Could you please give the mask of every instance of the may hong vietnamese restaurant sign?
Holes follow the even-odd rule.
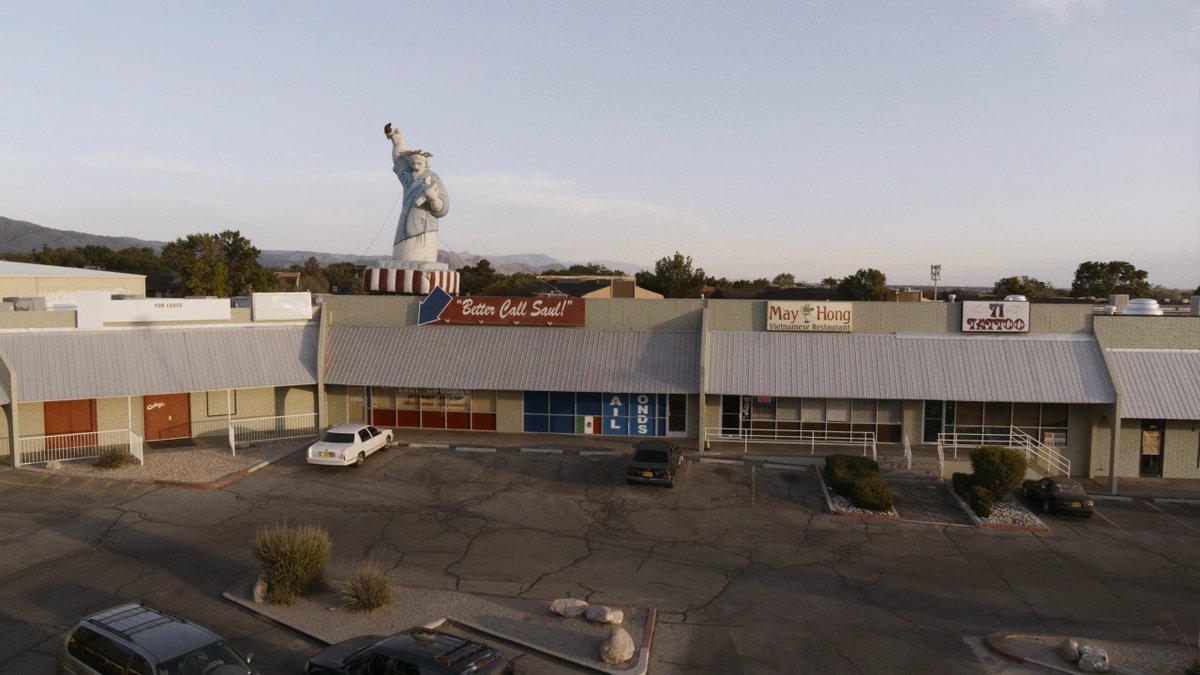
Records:
[[[853,304],[848,302],[767,302],[767,331],[816,332],[851,332],[852,322]]]

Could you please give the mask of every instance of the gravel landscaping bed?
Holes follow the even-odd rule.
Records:
[[[864,509],[854,506],[850,499],[834,493],[831,489],[827,488],[831,508],[833,511],[857,515],[872,516],[891,519],[899,519],[899,514],[894,508],[887,512]]]
[[[135,463],[118,468],[106,469],[95,466],[92,459],[57,462],[29,467],[56,474],[77,475],[100,478],[146,482],[210,483],[252,468],[266,462],[274,461],[311,443],[311,439],[289,439],[252,445],[237,451],[236,455],[227,448],[189,446],[164,449],[147,448],[144,453],[145,465]]]
[[[991,515],[987,518],[980,519],[983,524],[1021,527],[1039,529],[1047,529],[1046,524],[1014,496],[1010,495],[1004,499],[994,503]]]

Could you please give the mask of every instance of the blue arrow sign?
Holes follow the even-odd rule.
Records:
[[[418,321],[418,325],[425,325],[436,322],[439,320],[442,313],[454,298],[439,286],[438,286],[423,299],[419,302]]]

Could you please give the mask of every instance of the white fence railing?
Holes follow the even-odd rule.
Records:
[[[139,463],[144,463],[144,454],[142,437],[129,429],[43,436],[20,437],[17,442],[17,458],[15,464],[19,466],[37,463],[94,458],[110,452],[121,451],[129,453],[138,459]]]
[[[944,457],[945,449],[952,449],[956,460],[959,447],[971,449],[986,446],[995,445],[1022,451],[1029,465],[1043,468],[1047,473],[1070,476],[1071,461],[1057,450],[1043,443],[1016,427],[1012,427],[1005,433],[996,433],[952,432],[938,434],[938,447],[939,457]]]
[[[707,427],[704,432],[705,443],[717,442],[742,443],[744,448],[749,444],[765,444],[809,446],[811,454],[815,454],[815,445],[827,445],[861,447],[864,456],[870,452],[873,459],[877,460],[877,445],[875,433],[871,431],[792,430],[727,429],[720,427]]]
[[[267,417],[222,419],[192,422],[191,434],[195,438],[227,438],[231,448],[236,448],[236,445],[319,435],[318,415],[313,413]]]

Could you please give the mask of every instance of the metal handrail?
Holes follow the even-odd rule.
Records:
[[[227,436],[232,451],[236,452],[236,446],[240,443],[251,443],[319,435],[317,412],[300,414],[246,418],[230,418],[196,421],[191,422],[192,437],[211,436]]]
[[[87,459],[98,457],[108,452],[122,450],[131,454],[144,464],[141,436],[128,429],[21,437],[17,439],[17,451],[16,466],[54,461],[61,461]]]
[[[1016,427],[1010,427],[1006,433],[968,432],[949,432],[939,433],[937,442],[939,455],[943,454],[945,448],[952,448],[956,460],[958,447],[973,448],[994,445],[1022,451],[1026,455],[1027,464],[1031,459],[1039,460],[1048,472],[1057,472],[1062,475],[1070,476],[1071,462],[1063,454]]]
[[[791,430],[783,430],[727,429],[723,427],[708,427],[703,431],[706,444],[715,441],[750,443],[768,443],[773,444],[810,445],[810,454],[815,454],[815,444],[862,447],[864,456],[870,451],[872,458],[877,461],[877,440],[874,431]]]

